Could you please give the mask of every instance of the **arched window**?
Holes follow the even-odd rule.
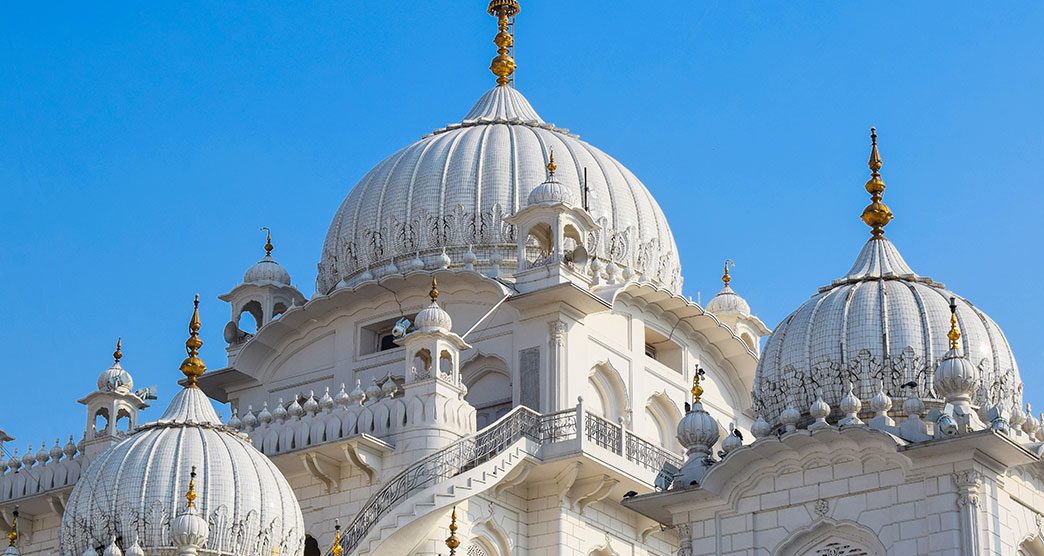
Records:
[[[538,223],[533,226],[527,231],[526,244],[526,259],[531,267],[542,264],[548,258],[552,251],[553,247],[553,236],[551,228],[547,223]]]
[[[828,519],[823,521],[808,529],[795,532],[790,538],[782,543],[776,554],[783,556],[884,556],[886,551],[874,532],[858,524],[847,522],[840,524]]]
[[[257,301],[250,301],[244,305],[239,314],[237,325],[240,330],[253,335],[261,326],[263,322],[263,312],[261,304]],[[248,315],[253,318],[247,318]]]
[[[483,428],[494,422],[508,412],[513,406],[513,388],[511,376],[506,365],[500,358],[489,356],[481,356],[468,362],[461,370],[461,378],[468,390],[464,399],[476,409],[476,424],[479,429]]]
[[[95,435],[100,435],[108,432],[109,420],[109,413],[107,408],[101,408],[96,411],[94,418],[93,429]]]

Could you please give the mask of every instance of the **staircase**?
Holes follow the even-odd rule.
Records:
[[[534,449],[531,439],[521,438],[497,457],[416,494],[400,504],[377,523],[354,553],[359,556],[398,556],[409,554],[443,515],[445,509],[463,500],[481,493],[493,487],[527,457],[527,451]]]
[[[439,516],[438,511],[460,500],[485,491],[513,470],[527,455],[531,455],[548,436],[556,433],[553,429],[561,419],[556,415],[541,415],[523,406],[518,406],[482,431],[462,439],[409,466],[389,481],[366,502],[353,521],[345,529],[341,545],[345,554],[405,555],[420,536],[409,533],[427,530]]]

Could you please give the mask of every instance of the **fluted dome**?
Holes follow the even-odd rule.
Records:
[[[204,392],[194,386],[180,390],[159,420],[145,425],[102,454],[90,464],[70,494],[62,520],[60,535],[62,554],[81,554],[89,549],[107,544],[113,535],[130,543],[134,538],[146,552],[167,551],[174,541],[172,534],[186,533],[174,526],[185,512],[185,494],[192,466],[197,468],[195,503],[200,520],[211,525],[204,550],[199,554],[247,555],[270,554],[278,547],[282,554],[299,554],[303,549],[304,535],[302,514],[292,489],[275,465],[240,434],[222,425]]]
[[[747,301],[736,293],[729,285],[726,285],[707,303],[706,310],[712,313],[719,314],[727,314],[731,313],[745,315],[751,315],[750,307]]]
[[[326,294],[340,283],[355,284],[364,273],[374,277],[413,270],[411,263],[418,251],[426,269],[437,268],[444,247],[453,267],[463,267],[465,255],[472,245],[476,270],[487,271],[499,259],[499,268],[509,275],[515,266],[514,228],[502,220],[527,205],[530,192],[545,180],[549,150],[553,149],[558,160],[557,181],[578,199],[585,167],[590,191],[588,198],[592,217],[601,224],[601,231],[588,239],[587,249],[593,256],[635,269],[654,283],[678,292],[681,286],[680,266],[674,239],[660,207],[642,183],[620,163],[576,136],[543,121],[522,94],[510,86],[499,86],[484,94],[461,122],[441,128],[381,162],[356,185],[339,208],[329,228],[318,270],[317,291]]]
[[[275,261],[270,254],[266,254],[264,257],[247,270],[243,279],[244,283],[264,284],[273,283],[283,285],[291,285],[291,278],[287,270],[281,265]]]
[[[132,391],[134,386],[133,378],[127,370],[123,369],[118,359],[111,367],[103,371],[99,376],[97,380],[97,386],[99,391],[106,392],[113,392],[119,389],[126,391]]]
[[[822,389],[825,402],[838,408],[848,382],[855,383],[855,394],[866,408],[883,380],[886,393],[893,398],[906,397],[901,385],[913,380],[917,381],[920,396],[930,403],[942,401],[935,382],[935,371],[949,349],[947,335],[950,325],[949,297],[955,297],[961,333],[961,353],[978,368],[983,385],[972,396],[972,404],[990,407],[999,400],[1007,405],[1021,397],[1021,381],[1014,356],[1002,331],[986,314],[966,300],[946,290],[943,285],[914,272],[891,242],[882,237],[868,240],[849,272],[821,290],[778,324],[766,344],[755,374],[755,408],[771,423],[778,423],[780,414],[789,403],[800,409],[804,416],[816,397],[816,389]]]

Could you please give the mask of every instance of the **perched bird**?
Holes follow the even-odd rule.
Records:
[[[631,490],[632,491],[629,491],[624,494],[624,498],[631,498],[639,494],[635,491]]]

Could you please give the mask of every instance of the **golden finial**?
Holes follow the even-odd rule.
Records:
[[[456,532],[458,528],[456,521],[457,519],[456,508],[454,505],[451,517],[451,522],[449,526],[450,535],[445,541],[446,546],[450,549],[449,556],[454,556],[456,548],[460,546],[461,542],[459,538],[457,537]]]
[[[513,18],[520,10],[520,6],[517,0],[491,0],[487,10],[489,14],[498,17],[498,32],[493,42],[498,48],[498,54],[492,61],[490,67],[491,72],[496,75],[498,86],[507,86],[511,81],[511,76],[516,68],[516,64],[511,54],[513,47],[513,37],[509,29],[509,24],[513,29]]]
[[[553,178],[557,167],[555,163],[553,147],[549,147],[549,161],[546,167],[549,175],[549,179]]]
[[[432,280],[431,289],[429,292],[429,296],[434,304],[439,296],[439,292],[437,288],[437,280],[433,275]]]
[[[270,230],[267,226],[263,226],[259,229],[266,232],[266,243],[264,247],[265,251],[266,251],[266,255],[270,255],[274,247],[271,241],[271,235]]]
[[[188,356],[181,364],[180,369],[187,378],[189,387],[193,387],[197,384],[199,376],[203,375],[206,371],[206,365],[198,356],[198,350],[203,345],[203,341],[199,337],[199,332],[201,325],[198,308],[200,295],[196,294],[194,300],[194,310],[189,325],[190,336],[185,343]]]
[[[12,513],[13,518],[10,531],[7,536],[9,542],[9,546],[13,547],[16,546],[17,538],[18,540],[17,524],[19,513],[17,505]]]
[[[335,535],[331,549],[331,553],[335,556],[340,556],[343,552],[343,548],[341,545],[341,527],[339,519],[335,519]]]
[[[190,474],[190,479],[185,497],[187,501],[187,510],[195,507],[194,502],[197,496],[195,489],[195,485],[194,481],[196,476],[196,467],[192,466]]]
[[[704,390],[700,384],[702,378],[705,374],[705,371],[697,365],[693,379],[693,385],[691,391],[693,398],[693,404],[699,404]]]
[[[865,184],[866,191],[871,194],[871,202],[862,213],[861,218],[872,230],[872,236],[875,240],[884,236],[884,228],[894,217],[888,206],[881,202],[885,188],[885,184],[882,179],[879,172],[883,164],[878,151],[876,129],[872,127],[871,131],[872,149],[868,164],[872,174],[871,178]]]
[[[957,307],[956,304],[955,297],[950,297],[950,303],[951,317],[950,321],[951,325],[950,331],[947,333],[947,337],[950,341],[950,349],[957,350],[961,336],[958,326],[956,311]]]
[[[730,273],[729,272],[730,266],[734,268],[735,264],[733,260],[726,258],[724,261],[724,272],[722,278],[723,283],[725,287],[729,286],[731,279]]]
[[[121,350],[122,346],[121,338],[119,336],[118,338],[115,351],[113,352],[114,362],[118,364],[120,361],[123,355]]]

